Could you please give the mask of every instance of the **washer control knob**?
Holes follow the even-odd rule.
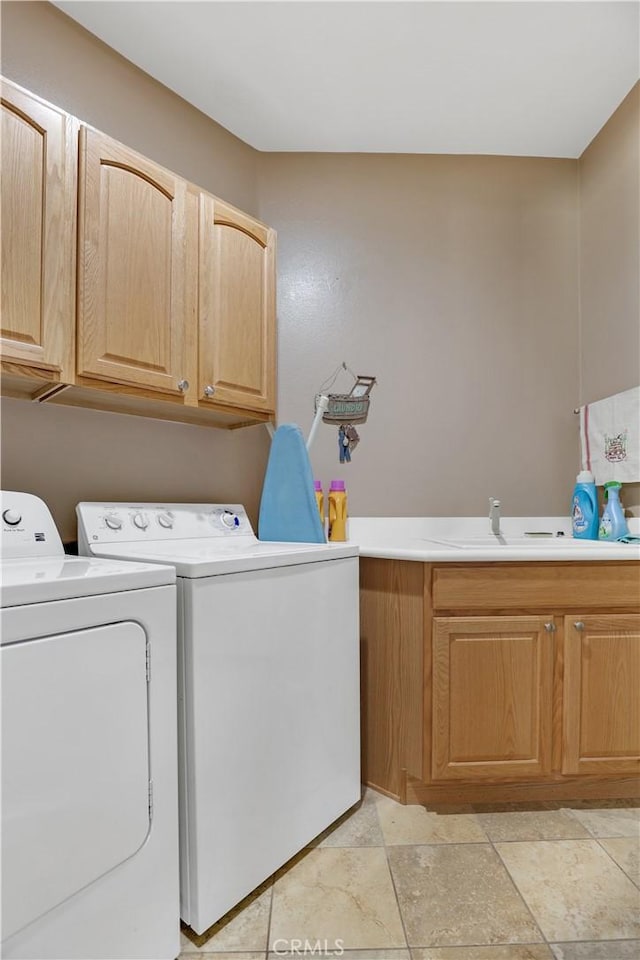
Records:
[[[22,520],[21,515],[17,511],[10,509],[6,509],[2,514],[3,519],[7,525],[15,526],[18,525]]]
[[[232,529],[236,528],[240,526],[240,521],[237,515],[229,511],[224,511],[221,515],[221,520],[223,525],[227,528]]]
[[[160,513],[157,518],[159,524],[162,528],[169,529],[173,528],[174,522],[173,517],[168,513]]]
[[[133,522],[136,527],[141,530],[145,530],[148,526],[149,522],[147,518],[144,514],[139,512],[133,515]]]
[[[107,527],[112,530],[120,530],[122,527],[122,520],[116,515],[110,514],[112,515],[105,515],[104,520]]]

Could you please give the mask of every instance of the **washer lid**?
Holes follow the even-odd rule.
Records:
[[[3,560],[0,566],[0,599],[2,607],[7,607],[112,593],[174,583],[176,575],[175,567],[81,557],[64,556]]]
[[[108,544],[102,544],[98,547],[91,545],[90,549],[101,556],[162,564],[170,563],[174,566],[178,577],[197,578],[331,560],[358,556],[358,546],[353,543],[313,544],[258,541],[251,537],[243,540],[196,539]]]

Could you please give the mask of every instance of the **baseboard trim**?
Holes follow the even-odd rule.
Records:
[[[579,777],[538,783],[526,782],[521,783],[463,784],[458,783],[429,785],[408,775],[405,798],[396,798],[408,804],[442,803],[446,804],[515,802],[592,799],[623,799],[640,797],[640,777],[611,778]]]

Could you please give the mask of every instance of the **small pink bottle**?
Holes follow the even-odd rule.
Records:
[[[347,512],[347,496],[344,480],[332,480],[328,498],[329,526],[328,539],[335,542],[347,540],[346,530]]]

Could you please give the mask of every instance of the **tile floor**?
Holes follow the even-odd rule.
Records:
[[[181,960],[275,960],[282,955],[319,960],[341,955],[346,960],[640,960],[640,801],[580,801],[565,807],[551,803],[431,808],[402,805],[367,789],[361,803],[205,934],[207,939],[182,937]]]

